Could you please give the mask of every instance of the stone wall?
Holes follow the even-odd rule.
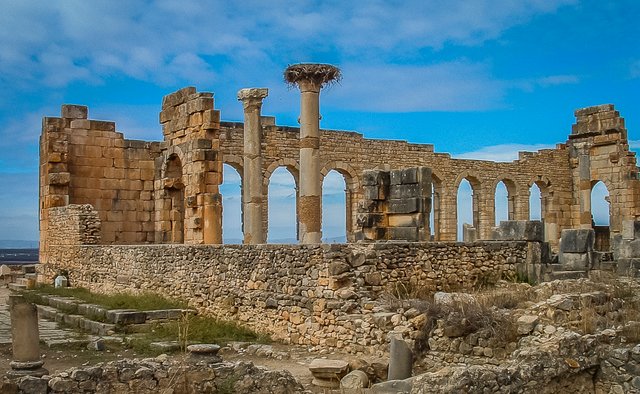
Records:
[[[362,243],[307,246],[297,245],[139,245],[135,246],[73,245],[64,242],[50,246],[44,263],[39,266],[42,281],[49,280],[62,269],[68,270],[73,284],[101,292],[128,291],[137,292],[150,291],[188,300],[191,306],[220,318],[238,320],[287,342],[341,348],[353,352],[386,350],[388,332],[394,330],[410,338],[416,334],[420,324],[397,312],[385,309],[390,294],[407,295],[443,290],[466,289],[502,278],[514,278],[519,267],[536,262],[530,257],[541,255],[532,251],[541,244],[513,241],[489,241],[469,244],[436,242],[432,243],[385,242],[370,244]],[[77,239],[71,233],[76,227],[68,226],[69,232],[64,233],[71,239]],[[68,212],[73,216],[81,207]]]
[[[124,139],[123,134],[116,131],[115,123],[88,119],[88,107],[73,105],[63,105],[60,118],[50,117],[44,118],[40,146],[40,228],[42,234],[46,234],[49,225],[48,208],[64,206],[70,204],[91,204],[98,212],[102,226],[101,235],[103,242],[119,244],[152,242],[154,238],[153,212],[154,160],[160,153],[160,143],[129,140]],[[40,251],[46,251],[48,240],[41,236]]]
[[[273,393],[295,393],[304,392],[303,386],[287,371],[270,371],[247,362],[223,362],[217,357],[211,360],[168,360],[165,354],[159,357],[140,360],[125,359],[96,365],[74,368],[40,378],[28,376],[12,382],[7,380],[0,381],[0,392],[8,394],[73,393],[117,393],[122,394],[131,393],[139,394],[150,393]]]
[[[86,106],[63,105],[61,118],[44,118],[41,141],[40,170],[41,228],[46,230],[48,223],[46,209],[69,204],[91,204],[98,211],[102,224],[102,242],[107,244],[174,243],[221,243],[222,204],[218,188],[222,181],[222,163],[230,164],[243,175],[244,157],[244,124],[220,121],[220,112],[213,108],[213,94],[187,87],[164,97],[160,118],[164,139],[162,143],[125,140],[113,122],[88,120]],[[457,194],[461,180],[468,179],[473,189],[473,226],[478,239],[490,239],[495,222],[495,191],[499,182],[504,182],[508,192],[508,220],[529,220],[529,190],[534,183],[541,189],[545,238],[556,251],[561,229],[591,226],[590,188],[601,179],[610,191],[611,236],[622,232],[622,222],[640,217],[640,188],[635,153],[630,152],[624,121],[610,104],[576,110],[576,123],[567,142],[535,153],[521,152],[517,160],[509,163],[454,159],[448,153],[435,153],[433,145],[364,138],[360,133],[321,129],[319,156],[322,177],[333,169],[343,175],[346,183],[346,232],[348,241],[353,241],[358,227],[356,221],[358,202],[364,198],[363,175],[365,170],[383,170],[425,166],[432,169],[433,192],[432,203],[434,240],[454,242],[457,238]],[[262,217],[265,233],[268,227],[268,185],[272,173],[279,167],[289,169],[299,187],[300,128],[277,126],[273,117],[262,117],[261,153],[262,197],[254,196],[254,202],[262,201]],[[42,249],[46,248],[46,239],[42,238]]]

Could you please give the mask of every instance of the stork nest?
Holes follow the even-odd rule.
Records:
[[[310,81],[321,87],[341,81],[342,75],[339,68],[329,64],[318,64],[302,63],[300,64],[289,65],[284,72],[284,79],[286,83],[292,86],[297,84],[301,81]]]

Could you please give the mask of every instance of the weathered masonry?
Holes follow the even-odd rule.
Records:
[[[89,119],[87,107],[63,104],[60,117],[44,117],[40,147],[40,207],[41,255],[46,261],[50,209],[75,204],[90,204],[98,213],[101,224],[99,237],[102,244],[158,244],[163,243],[218,244],[222,238],[222,200],[219,192],[223,164],[232,165],[242,176],[245,244],[265,243],[268,225],[267,192],[271,173],[283,166],[293,175],[298,190],[309,194],[298,210],[306,242],[317,243],[320,231],[318,180],[312,176],[317,172],[320,179],[333,169],[344,176],[346,187],[347,239],[352,242],[359,228],[357,221],[358,202],[364,199],[363,175],[365,171],[425,167],[430,167],[433,187],[431,198],[433,240],[438,241],[455,241],[457,236],[457,190],[462,180],[467,179],[473,188],[473,229],[479,240],[490,240],[495,222],[495,193],[497,184],[502,181],[508,190],[509,220],[529,220],[529,190],[535,183],[541,191],[545,237],[555,250],[562,230],[569,228],[592,228],[591,189],[596,182],[603,181],[609,192],[611,236],[622,233],[622,223],[640,218],[640,190],[635,153],[630,153],[624,121],[611,104],[577,110],[575,123],[567,141],[552,149],[520,153],[519,159],[509,163],[454,159],[448,154],[434,152],[434,146],[397,141],[366,139],[359,133],[327,130],[302,138],[298,128],[276,125],[274,118],[261,115],[261,105],[268,95],[267,89],[242,89],[238,97],[245,109],[245,123],[220,122],[220,111],[214,109],[213,95],[188,87],[164,97],[160,117],[164,142],[127,141],[114,123]],[[300,174],[306,168],[311,175]]]

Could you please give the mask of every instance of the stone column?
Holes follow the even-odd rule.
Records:
[[[42,367],[45,362],[40,359],[38,316],[36,306],[26,301],[22,295],[9,295],[9,306],[11,322],[12,338],[13,361],[10,363],[12,370],[7,373],[7,377],[14,378],[25,376],[35,376],[39,377],[49,373]]]
[[[319,157],[320,145],[319,122],[320,118],[319,109],[319,93],[323,86],[340,78],[340,70],[334,66],[323,64],[298,64],[287,67],[284,74],[285,81],[298,86],[301,92],[300,137],[300,155],[299,166],[300,170],[299,189],[299,241],[303,244],[311,244],[320,243],[322,235],[321,228],[321,185],[320,162]]]
[[[264,88],[239,89],[237,99],[243,102],[244,114],[244,142],[242,191],[243,195],[243,220],[244,244],[261,244],[266,242],[262,219],[263,205],[263,192],[262,155],[261,148],[262,136],[261,113],[262,100],[268,96],[268,89]]]
[[[391,338],[390,349],[390,356],[388,370],[388,380],[403,380],[412,377],[413,358],[413,354],[407,343],[402,338],[394,337]]]
[[[579,192],[579,205],[580,209],[579,214],[579,228],[584,229],[588,229],[592,228],[591,192],[590,156],[589,153],[588,146],[585,146],[580,152],[578,158],[578,168],[579,182],[578,186]]]

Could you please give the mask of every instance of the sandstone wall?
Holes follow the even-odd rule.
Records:
[[[434,153],[433,145],[423,144],[410,144],[405,141],[377,140],[366,139],[359,133],[332,130],[321,130],[321,143],[320,156],[323,177],[331,170],[335,170],[344,176],[346,185],[347,238],[353,241],[356,228],[357,202],[363,199],[362,174],[367,169],[397,169],[424,166],[432,168],[434,191],[433,197],[434,221],[433,226],[436,240],[455,241],[457,233],[457,192],[461,181],[466,178],[474,188],[474,225],[479,228],[481,239],[489,239],[495,222],[495,191],[498,183],[503,180],[509,192],[511,212],[509,220],[528,220],[530,187],[535,183],[541,190],[543,202],[543,213],[549,241],[556,246],[559,235],[558,229],[571,227],[571,212],[566,208],[571,201],[571,171],[569,165],[569,156],[565,145],[558,145],[557,149],[542,150],[535,153],[523,153],[517,161],[507,163],[473,160],[452,159],[448,153]],[[298,184],[299,128],[275,126],[273,118],[265,117],[263,145],[264,205],[265,229],[267,221],[267,194],[270,175],[279,167],[287,167]],[[220,147],[223,162],[232,166],[242,174],[242,153],[243,127],[242,123],[221,122]]]
[[[69,270],[72,283],[101,292],[128,291],[137,292],[150,291],[188,300],[191,306],[220,318],[239,320],[261,331],[269,332],[276,338],[294,343],[342,348],[352,352],[386,350],[388,332],[395,331],[410,339],[416,336],[422,321],[416,321],[394,310],[385,309],[391,294],[407,295],[439,290],[466,289],[504,277],[513,278],[518,265],[531,263],[531,245],[539,243],[493,241],[469,244],[455,243],[408,243],[342,244],[307,246],[297,245],[134,245],[126,246],[50,244],[46,262],[39,267],[42,280],[50,278],[62,269]],[[72,238],[75,226],[68,226],[67,234]]]
[[[154,242],[153,212],[154,160],[160,153],[160,143],[125,140],[122,133],[116,132],[115,123],[87,119],[87,106],[63,105],[60,118],[44,118],[40,147],[40,230],[45,235],[50,222],[47,209],[72,204],[91,204],[98,212],[101,223],[101,237],[103,242],[117,244]],[[45,237],[41,237],[41,250],[46,250],[48,241]]]

